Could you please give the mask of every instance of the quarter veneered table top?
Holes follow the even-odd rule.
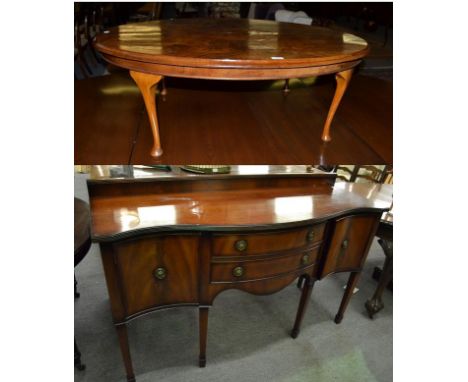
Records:
[[[328,65],[358,60],[368,54],[368,46],[365,40],[351,34],[336,31],[326,28],[271,21],[243,19],[177,19],[128,24],[112,28],[97,37],[96,48],[104,54],[121,58],[156,64],[198,67],[229,68],[286,68]]]

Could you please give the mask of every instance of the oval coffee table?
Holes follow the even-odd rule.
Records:
[[[326,28],[270,21],[243,19],[180,19],[172,20],[154,21],[123,25],[107,30],[96,38],[95,47],[109,63],[131,70],[130,74],[137,84],[143,96],[153,134],[154,142],[150,156],[159,157],[163,154],[160,141],[155,98],[156,85],[166,76],[203,79],[236,80],[267,80],[297,78],[336,73],[337,86],[322,133],[322,141],[330,141],[330,126],[336,110],[349,83],[353,69],[369,51],[366,41],[354,35],[331,30]]]

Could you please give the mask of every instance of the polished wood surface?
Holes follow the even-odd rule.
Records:
[[[287,77],[298,78],[323,75],[341,72],[349,70],[357,66],[360,62],[360,60],[316,66],[297,67],[287,68],[268,68],[268,69],[256,67],[248,68],[225,67],[217,68],[163,65],[138,61],[131,61],[113,56],[104,55],[105,59],[111,64],[118,67],[122,67],[133,71],[140,72],[142,76],[155,74],[165,76],[196,79],[223,80],[266,80],[283,79]]]
[[[159,158],[163,154],[160,143],[156,106],[153,89],[163,76],[204,79],[233,80],[288,79],[337,73],[337,87],[322,134],[322,141],[331,141],[330,126],[337,108],[346,89],[353,69],[368,52],[368,46],[365,40],[351,34],[339,32],[325,28],[262,20],[240,19],[179,19],[122,25],[106,31],[97,37],[95,45],[109,63],[128,69],[142,92],[150,121],[154,144],[150,154],[152,158]]]
[[[333,78],[325,78],[308,87],[302,86],[298,80],[291,83],[292,89],[287,96],[282,95],[281,89],[283,82],[279,83],[278,90],[268,90],[269,82],[235,82],[167,79],[168,94],[165,101],[157,97],[161,142],[165,151],[163,158],[153,159],[147,155],[153,146],[153,137],[142,97],[134,81],[125,72],[108,76],[75,82],[75,122],[74,157],[75,163],[125,164],[158,163],[187,164],[193,163],[214,164],[240,164],[353,163],[358,164],[381,163],[393,163],[393,130],[392,83],[375,78],[355,75],[335,115],[333,123],[333,141],[325,143],[318,138],[322,132],[321,127],[327,115],[334,88]]]
[[[255,255],[264,252],[271,252],[288,249],[293,249],[317,243],[322,240],[325,226],[323,223],[315,226],[284,232],[278,232],[274,234],[234,235],[217,235],[213,240],[213,251],[215,255],[224,256]],[[240,241],[245,242],[245,249],[239,249],[237,245]]]
[[[125,72],[125,76],[118,74],[74,82],[74,164],[95,164],[128,163],[134,146],[135,137],[137,137],[140,120],[145,117],[143,100],[138,88],[133,80]]]
[[[319,247],[302,251],[297,251],[281,254],[276,254],[272,260],[272,254],[267,252],[269,256],[263,256],[256,259],[249,257],[223,259],[217,258],[212,259],[210,280],[212,284],[221,283],[237,283],[262,280],[297,271],[314,265],[318,259],[319,251]]]
[[[301,68],[309,66],[322,66],[358,60],[368,53],[367,43],[359,37],[325,28],[262,20],[234,19],[177,19],[123,25],[111,29],[98,36],[94,46],[106,56],[118,57],[123,60],[150,63],[163,65],[214,69],[235,68],[247,69],[252,68],[266,69],[283,68]]]
[[[261,172],[258,167],[242,175],[242,166],[235,166],[232,174],[196,176],[178,172],[139,176],[133,171],[112,172],[110,168],[101,166],[94,169],[93,175],[88,184],[92,214],[93,237],[100,245],[114,322],[117,327],[121,349],[127,372],[127,381],[133,381],[134,377],[125,325],[132,319],[159,309],[188,305],[199,306],[200,366],[205,367],[209,308],[219,293],[232,288],[259,295],[275,293],[293,282],[299,276],[303,282],[303,289],[291,335],[297,338],[314,282],[336,272],[353,272],[335,321],[341,321],[362,268],[382,213],[391,207],[391,185],[334,183],[335,175],[314,170],[311,174],[306,166],[269,166]],[[229,186],[231,181],[235,186],[233,190]],[[324,179],[330,181],[325,187]],[[222,181],[228,185],[221,187]]]
[[[283,227],[290,227],[305,223],[312,224],[344,212],[361,211],[376,211],[390,204],[386,199],[380,199],[381,191],[388,185],[372,184],[343,184],[339,183],[329,194],[313,194],[307,185],[293,189],[269,188],[254,190],[223,191],[210,193],[200,192],[177,193],[160,195],[152,193],[137,195],[106,197],[96,196],[91,199],[94,240],[100,241],[155,229],[179,230],[198,230],[208,227],[222,231],[232,231],[240,227],[250,227],[257,226],[265,228],[270,226]],[[367,193],[374,193],[375,197],[367,198],[360,195]],[[91,193],[94,187],[90,185]]]

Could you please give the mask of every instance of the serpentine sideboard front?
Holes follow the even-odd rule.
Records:
[[[382,213],[391,207],[391,185],[335,183],[335,176],[314,170],[310,173],[300,166],[271,166],[262,174],[244,174],[236,167],[231,175],[190,175],[180,172],[139,178],[133,175],[113,179],[103,176],[92,177],[88,182],[92,220],[93,241],[99,242],[114,322],[118,335],[128,381],[135,381],[128,343],[126,323],[139,316],[159,309],[183,306],[197,306],[199,310],[199,338],[200,342],[199,365],[205,367],[208,312],[216,296],[222,291],[233,288],[256,294],[270,294],[278,291],[298,279],[302,292],[291,336],[297,337],[314,282],[332,273],[350,272],[350,277],[334,322],[341,321],[359,277]]]

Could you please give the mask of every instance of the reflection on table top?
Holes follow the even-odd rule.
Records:
[[[263,20],[239,19],[178,19],[146,22],[122,25],[108,30],[98,36],[96,42],[96,48],[103,53],[127,59],[160,64],[200,67],[236,68],[266,68],[273,67],[277,68],[324,65],[356,60],[366,55],[368,51],[368,46],[366,41],[354,35],[316,26],[309,26]]]
[[[230,231],[246,227],[250,229],[281,228],[297,226],[306,222],[313,223],[348,212],[382,212],[391,208],[392,198],[392,185],[346,183],[340,182],[326,189],[312,189],[311,184],[245,189],[228,189],[208,191],[182,191],[176,190],[162,193],[154,192],[149,189],[142,189],[135,193],[106,193],[102,187],[119,186],[119,182],[109,181],[97,182],[93,184],[102,188],[96,194],[90,193],[93,238],[97,241],[106,240],[138,230],[209,230]],[[199,177],[201,175],[183,174],[182,177]],[[276,168],[280,172],[296,166],[284,166],[284,169]],[[152,178],[156,184],[162,179]]]

